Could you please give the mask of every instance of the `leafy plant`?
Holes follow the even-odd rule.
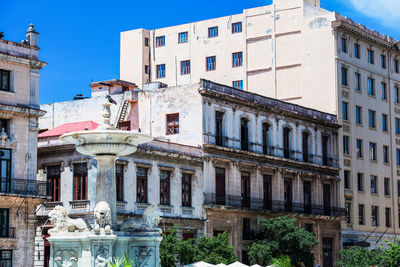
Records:
[[[278,258],[273,258],[272,261],[272,265],[276,266],[277,267],[291,267],[291,262],[289,257],[285,255],[280,255],[280,257]]]
[[[347,249],[342,249],[340,252],[340,258],[337,262],[336,264],[337,266],[348,267],[363,267],[376,266],[381,261],[380,257],[380,250],[371,251],[365,248],[355,246]]]
[[[222,234],[219,234],[215,237],[211,237],[203,236],[197,239],[196,244],[196,255],[194,258],[194,262],[203,261],[212,264],[218,264],[222,263],[225,264],[229,264],[235,262],[236,258],[234,252],[234,248],[230,245],[229,240],[229,236],[227,232],[223,232]]]
[[[108,262],[107,263],[107,267],[134,267],[134,261],[128,257],[126,253],[124,253],[124,256],[120,258],[114,258]]]

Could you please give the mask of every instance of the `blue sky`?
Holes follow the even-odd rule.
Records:
[[[98,0],[41,0],[37,1],[27,0],[0,0],[0,32],[3,31],[7,40],[20,41],[24,38],[29,23],[34,23],[39,33],[40,59],[50,64],[41,71],[39,100],[40,104],[56,101],[72,100],[73,96],[79,93],[89,96],[91,90],[88,86],[90,82],[115,78],[119,78],[119,32],[139,28],[153,29],[233,14],[241,13],[243,9],[270,4],[273,0],[219,0],[185,1],[181,0],[167,1],[156,0],[150,1],[127,0],[123,1],[117,0],[112,1]],[[380,32],[400,40],[399,16],[400,6],[396,0],[321,0],[322,7],[339,13]]]

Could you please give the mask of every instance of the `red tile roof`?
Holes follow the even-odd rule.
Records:
[[[37,138],[49,137],[60,136],[63,134],[70,132],[87,130],[91,130],[96,129],[99,125],[99,124],[95,122],[90,120],[91,121],[76,122],[70,123],[66,123],[54,128],[39,134]]]

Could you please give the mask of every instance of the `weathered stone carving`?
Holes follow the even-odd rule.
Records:
[[[161,214],[157,207],[153,205],[151,205],[145,210],[142,217],[140,218],[130,218],[124,221],[124,222],[121,226],[121,231],[160,231],[160,227],[159,229],[158,226],[160,219]]]
[[[112,234],[111,223],[111,211],[110,207],[108,203],[104,201],[100,201],[100,202],[96,204],[94,211],[95,223],[94,229],[96,234]]]
[[[151,256],[152,256],[153,250],[152,248],[144,247],[132,247],[132,253],[134,260],[135,266],[140,267],[148,266],[148,263]]]
[[[12,134],[11,137],[8,136],[3,127],[1,130],[0,128],[0,147],[7,148],[11,147],[16,144],[16,141],[14,136]]]
[[[103,267],[107,266],[108,259],[110,259],[110,250],[108,245],[104,245],[100,244],[101,245],[96,245],[94,246],[94,250],[95,266],[98,267]]]
[[[69,218],[69,217],[64,207],[60,206],[56,206],[50,213],[49,211],[50,222],[52,223],[53,227],[53,228],[49,230],[50,235],[51,234],[55,233],[68,232],[73,232],[77,231],[80,232],[89,231],[90,229],[90,225],[83,219],[82,218],[74,219]]]
[[[60,249],[56,251],[54,261],[55,259],[55,262],[58,267],[68,267],[77,266],[77,263],[78,259],[76,251],[73,249]]]

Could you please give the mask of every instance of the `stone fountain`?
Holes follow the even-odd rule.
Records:
[[[104,124],[94,130],[66,133],[59,138],[63,141],[75,144],[78,152],[82,154],[93,156],[97,161],[96,204],[94,211],[95,224],[91,225],[83,218],[71,219],[64,208],[60,206],[55,207],[49,214],[50,220],[54,228],[49,230],[50,236],[48,240],[51,246],[50,257],[50,267],[66,267],[89,266],[98,267],[107,266],[107,262],[114,258],[120,258],[125,255],[134,260],[136,267],[153,266],[160,267],[159,256],[159,244],[161,240],[161,231],[158,227],[160,215],[156,207],[151,206],[146,209],[142,218],[129,218],[120,227],[121,231],[117,231],[116,194],[115,162],[118,157],[131,154],[136,151],[139,144],[151,141],[152,137],[133,131],[121,131],[110,124],[111,113],[110,109],[111,101],[105,101],[103,105],[103,112]]]

